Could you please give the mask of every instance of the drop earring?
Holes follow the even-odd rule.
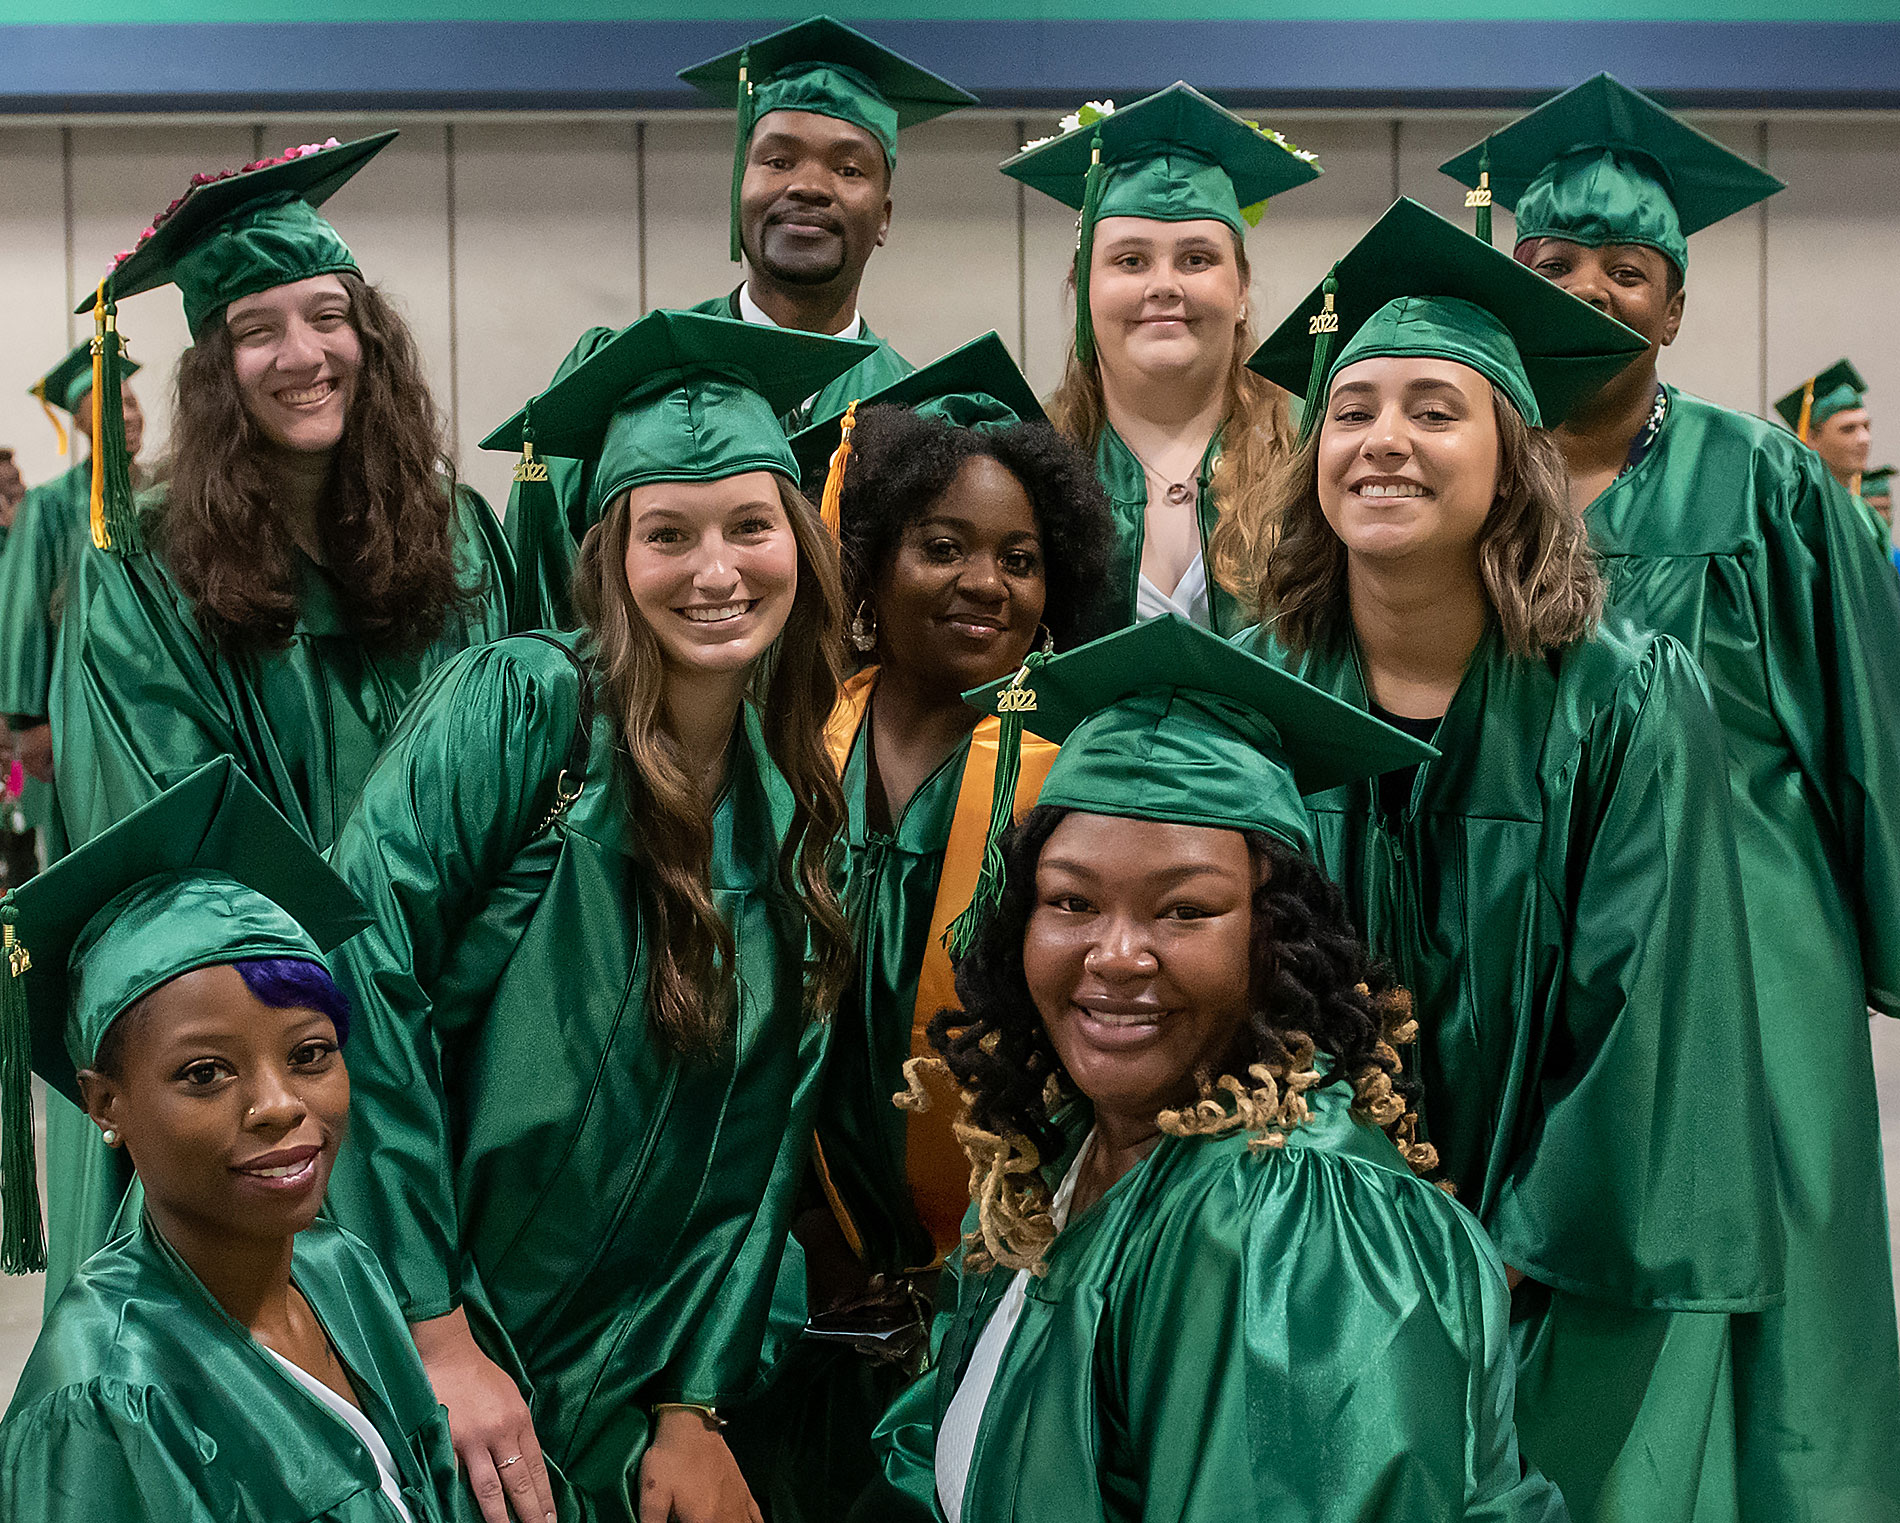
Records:
[[[1039,623],[1037,628],[1040,632],[1041,637],[1037,647],[1040,653],[1046,656],[1052,654],[1055,650],[1053,635],[1046,625]]]
[[[877,639],[877,627],[875,615],[869,612],[868,600],[861,602],[850,622],[847,637],[854,650],[861,654],[867,654],[874,649]]]

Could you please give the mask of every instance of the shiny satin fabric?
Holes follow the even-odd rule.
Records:
[[[325,574],[302,560],[302,610],[289,644],[282,650],[230,657],[218,653],[197,624],[190,605],[154,551],[120,557],[83,546],[67,587],[51,701],[60,813],[74,844],[82,844],[212,758],[233,754],[250,780],[319,850],[329,847],[382,746],[422,679],[457,652],[505,633],[513,564],[500,526],[481,497],[463,488],[457,499],[458,557],[469,579],[480,576],[483,593],[469,613],[453,618],[435,644],[412,656],[372,654],[349,632]],[[49,1100],[48,1304],[88,1254],[105,1242],[131,1174],[75,1111],[59,1099]]]
[[[1312,1523],[1566,1523],[1557,1489],[1521,1461],[1511,1423],[1513,1374],[1502,1266],[1475,1220],[1432,1185],[1411,1175],[1384,1134],[1351,1118],[1349,1088],[1338,1082],[1313,1093],[1313,1121],[1290,1132],[1285,1148],[1253,1151],[1243,1131],[1216,1139],[1163,1137],[1153,1152],[1057,1236],[1005,1352],[978,1430],[961,1523],[1122,1523],[1165,1518],[1177,1523],[1228,1523],[1237,1517],[1296,1518]],[[935,1519],[935,1431],[1013,1271],[947,1279],[936,1326],[937,1365],[908,1389],[877,1432],[891,1495],[865,1517]]]
[[[170,277],[182,293],[187,324],[195,340],[201,336],[213,318],[221,319],[228,304],[243,297],[324,274],[346,272],[361,276],[355,259],[334,228],[313,205],[287,189],[280,199],[244,208],[213,232],[173,255]]]
[[[1731,1314],[1760,1312],[1783,1294],[1783,1249],[1768,1104],[1719,734],[1701,679],[1683,647],[1610,619],[1596,637],[1549,661],[1512,658],[1492,626],[1433,738],[1443,757],[1421,768],[1403,818],[1382,819],[1370,782],[1309,797],[1322,866],[1340,883],[1373,948],[1413,993],[1422,1036],[1410,1065],[1422,1085],[1420,1121],[1461,1201],[1483,1221],[1505,1262],[1538,1282],[1517,1294],[1515,1336],[1563,1352],[1519,1374],[1518,1421],[1526,1454],[1559,1484],[1578,1519],[1702,1522],[1736,1516],[1733,1403],[1725,1404]],[[1343,638],[1288,665],[1319,687],[1363,707],[1367,696],[1355,646]],[[1622,1311],[1615,1338],[1571,1339],[1561,1324],[1597,1304]],[[1699,1317],[1711,1326],[1675,1332],[1671,1322]]]
[[[1658,177],[1659,165],[1647,155],[1607,146],[1595,146],[1557,157],[1533,180],[1518,199],[1514,213],[1518,242],[1547,237],[1559,238],[1594,248],[1610,243],[1630,243],[1654,247],[1685,273],[1688,261],[1686,239],[1674,199]]]
[[[516,564],[517,586],[512,629],[566,629],[575,626],[570,583],[579,547],[567,525],[592,490],[593,462],[546,456],[552,497],[560,510],[553,521],[544,521],[541,514],[517,512],[521,497],[518,487],[512,489],[504,521]],[[824,388],[808,403],[780,420],[789,435],[813,420],[841,413],[849,404],[910,374],[913,368],[865,324],[860,338],[881,344],[879,350]],[[620,330],[604,327],[586,329],[549,379],[548,387],[563,378]],[[709,299],[685,310],[737,319],[742,317],[736,291]]]
[[[1866,1007],[1900,1016],[1900,589],[1889,563],[1819,459],[1783,430],[1671,389],[1668,418],[1649,454],[1591,505],[1585,519],[1604,562],[1613,606],[1682,640],[1703,667],[1723,729],[1777,1152],[1786,1175],[1787,1303],[1738,1329],[1734,1363],[1741,1410],[1742,1515],[1752,1523],[1893,1523],[1900,1515],[1900,1368]]]
[[[368,905],[375,923],[331,958],[354,1003],[352,1136],[330,1187],[330,1211],[382,1260],[412,1323],[464,1307],[479,1346],[520,1384],[551,1468],[562,1519],[633,1519],[652,1403],[677,1400],[727,1407],[754,1382],[772,1288],[809,1146],[830,1023],[807,1021],[802,1000],[803,916],[777,885],[777,853],[791,805],[748,712],[714,819],[712,886],[738,948],[735,1039],[715,1058],[682,1060],[651,1032],[645,1014],[648,956],[639,863],[614,762],[615,729],[597,715],[581,796],[557,823],[543,829],[573,734],[580,694],[573,663],[546,641],[514,638],[468,653],[436,676],[386,750],[332,853],[332,863]]]
[[[348,1426],[298,1385],[214,1299],[146,1217],[127,1235],[93,1257],[50,1312],[0,1427],[0,1513],[16,1523],[100,1523],[104,1520],[163,1519],[167,1523],[397,1523],[374,1459]],[[343,1363],[363,1414],[382,1437],[395,1461],[398,1487],[415,1523],[441,1523],[458,1478],[447,1426],[383,1273],[358,1241],[320,1220],[296,1238],[291,1275]]]
[[[1116,541],[1110,552],[1099,617],[1104,630],[1120,629],[1136,622],[1136,599],[1145,534],[1148,482],[1143,466],[1110,426],[1105,423],[1095,451],[1096,474],[1110,502]],[[1248,622],[1236,600],[1213,579],[1207,543],[1218,520],[1218,508],[1209,486],[1221,444],[1218,431],[1210,443],[1197,471],[1196,494],[1201,556],[1208,569],[1208,593],[1216,633],[1232,635]]]

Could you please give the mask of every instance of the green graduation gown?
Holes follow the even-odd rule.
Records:
[[[59,672],[50,697],[60,812],[75,844],[85,842],[215,756],[231,754],[272,803],[320,849],[328,848],[381,748],[421,681],[453,654],[503,634],[512,563],[499,523],[481,497],[464,488],[458,499],[459,557],[469,584],[482,586],[480,602],[418,655],[368,653],[344,622],[328,578],[312,563],[302,560],[302,605],[295,631],[285,649],[230,657],[216,651],[196,621],[190,604],[157,555],[149,550],[122,557],[85,546],[71,575],[59,637]],[[48,1100],[49,1230],[48,1305],[84,1257],[107,1240],[130,1177],[119,1155],[98,1145],[96,1129],[61,1096]]]
[[[1546,660],[1512,658],[1492,626],[1432,740],[1444,755],[1419,769],[1404,816],[1384,818],[1370,779],[1308,798],[1322,864],[1342,888],[1371,945],[1414,995],[1421,1034],[1413,1070],[1422,1083],[1421,1122],[1460,1198],[1486,1226],[1506,1263],[1530,1277],[1514,1298],[1519,1432],[1526,1455],[1560,1486],[1576,1518],[1611,1523],[1709,1523],[1738,1516],[1731,1336],[1782,1294],[1782,1247],[1769,1116],[1719,735],[1700,676],[1682,646],[1610,618],[1596,636]],[[1254,631],[1244,641],[1362,709],[1368,699],[1355,644],[1341,637],[1290,663]]]
[[[1668,416],[1649,453],[1591,504],[1585,519],[1604,562],[1613,606],[1683,642],[1703,667],[1725,735],[1746,918],[1785,1195],[1787,1303],[1738,1329],[1735,1370],[1747,1425],[1742,1436],[1745,1517],[1776,1523],[1891,1523],[1900,1518],[1900,1375],[1867,1009],[1900,1016],[1900,590],[1886,556],[1818,458],[1784,430],[1671,389]]]
[[[589,462],[545,455],[553,498],[562,511],[554,517],[519,513],[520,487],[512,488],[505,520],[519,572],[513,626],[516,630],[569,628],[574,623],[569,585],[579,547],[566,526],[575,504],[592,486]],[[879,344],[876,351],[819,391],[809,403],[787,414],[782,421],[789,435],[813,420],[842,411],[851,401],[878,391],[911,373],[914,368],[865,324],[860,338]],[[621,330],[598,325],[585,331],[557,368],[547,385],[552,386]],[[685,310],[738,320],[742,317],[737,288],[725,296],[711,298]]]
[[[329,1210],[377,1252],[412,1323],[464,1308],[479,1346],[519,1383],[553,1474],[562,1519],[633,1519],[652,1403],[668,1400],[730,1406],[753,1382],[797,1180],[808,1151],[829,1023],[806,1020],[802,1002],[803,914],[777,883],[777,854],[791,804],[748,712],[713,821],[713,895],[736,940],[737,1038],[715,1058],[682,1059],[652,1033],[646,1018],[647,954],[639,862],[607,717],[596,716],[580,799],[551,827],[546,820],[574,734],[580,687],[572,662],[545,640],[522,636],[468,653],[439,672],[384,753],[330,856],[375,920],[331,959],[358,1012],[351,1043],[352,1137],[330,1185]]]
[[[172,1523],[395,1523],[398,1514],[383,1494],[377,1462],[343,1420],[308,1393],[218,1304],[149,1220],[141,1216],[133,1230],[89,1261],[48,1315],[0,1428],[0,1513],[13,1523],[85,1523],[144,1518]],[[384,1275],[360,1243],[320,1220],[295,1239],[292,1276],[348,1372],[360,1409],[390,1449],[404,1501],[416,1523],[440,1523],[457,1476],[449,1432]]]
[[[1147,476],[1141,463],[1110,425],[1104,424],[1095,452],[1096,475],[1109,499],[1116,538],[1110,555],[1102,614],[1104,627],[1112,630],[1136,623],[1148,493]],[[1207,595],[1215,632],[1231,636],[1248,622],[1237,600],[1214,582],[1208,544],[1218,520],[1218,507],[1211,489],[1211,478],[1220,448],[1219,433],[1210,442],[1196,474],[1196,510],[1200,539],[1201,563],[1207,579]]]
[[[1298,1519],[1305,1523],[1562,1523],[1568,1516],[1554,1486],[1521,1463],[1511,1422],[1513,1373],[1502,1267],[1475,1220],[1434,1186],[1412,1176],[1385,1135],[1351,1117],[1349,1087],[1336,1082],[1310,1094],[1314,1115],[1278,1149],[1251,1151],[1246,1134],[1162,1141],[1055,1239],[1005,1351],[977,1433],[961,1523],[1228,1523],[1237,1518]],[[894,1499],[874,1516],[936,1519],[936,1431],[1014,1271],[946,1280],[937,1321],[937,1363],[896,1404],[877,1433],[887,1478],[909,1506]]]
[[[89,458],[28,492],[19,505],[0,560],[0,714],[19,727],[47,722],[53,663],[53,646],[66,580],[78,552],[89,536],[90,466]],[[27,823],[47,831],[46,851],[50,861],[65,853],[65,835],[49,786],[29,780],[21,800]]]

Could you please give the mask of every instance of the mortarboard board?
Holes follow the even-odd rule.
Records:
[[[0,901],[7,959],[0,1017],[0,1103],[5,1109],[0,1189],[5,1209],[6,1269],[34,1268],[39,1236],[28,1065],[53,1087],[78,1104],[77,1070],[90,1065],[110,1025],[133,1004],[169,980],[198,969],[253,958],[300,958],[315,962],[369,922],[351,889],[227,756],[209,762]]]
[[[1864,407],[1867,390],[1866,381],[1850,361],[1842,359],[1794,388],[1774,402],[1775,410],[1804,443],[1809,439],[1812,431],[1838,412]]]
[[[968,703],[1060,745],[1037,802],[1098,814],[1267,834],[1310,855],[1313,837],[1302,795],[1434,758],[1437,750],[1181,617],[1170,614],[1134,625],[1049,659],[1034,656],[1015,677],[965,694]],[[1000,897],[1000,852],[992,852],[973,903],[993,907]],[[1013,816],[1013,794],[1000,800],[991,824],[997,835]],[[975,915],[952,930],[953,953],[968,945]]]
[[[1553,426],[1648,347],[1642,337],[1411,199],[1400,198],[1248,360],[1251,369],[1306,396],[1303,434],[1316,425],[1333,377],[1345,365],[1373,356],[1414,355],[1447,359],[1476,369],[1501,389],[1531,426]]]
[[[596,462],[588,500],[572,505],[570,527],[576,542],[620,492],[652,481],[712,481],[755,470],[771,470],[796,480],[799,468],[778,417],[874,352],[871,342],[833,338],[700,313],[659,310],[624,328],[482,441],[482,449],[523,451],[517,479],[545,481],[545,466],[533,459],[533,450]]]
[[[895,167],[898,130],[977,103],[976,97],[832,18],[820,15],[751,42],[738,49],[680,71],[678,77],[738,112],[731,196],[730,258],[741,259],[739,206],[740,186],[754,126],[768,112],[792,109],[827,116],[862,128],[878,141],[890,166]]]
[[[1443,173],[1515,212],[1518,241],[1550,236],[1593,247],[1617,242],[1655,247],[1686,273],[1687,236],[1785,188],[1782,182],[1604,72],[1573,87],[1440,166]],[[1480,207],[1480,232],[1489,240],[1488,200],[1467,199]]]
[[[1085,365],[1093,359],[1093,333],[1088,302],[1088,272],[1095,226],[1103,217],[1126,216],[1172,222],[1208,219],[1221,221],[1241,238],[1268,198],[1314,180],[1322,173],[1312,154],[1299,151],[1278,134],[1239,117],[1186,84],[1180,81],[1119,111],[1110,104],[1085,107],[1059,135],[1030,144],[1001,165],[1002,172],[1080,211],[1075,269],[1077,356]]]

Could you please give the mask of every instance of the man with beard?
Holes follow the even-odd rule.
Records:
[[[868,327],[858,309],[859,290],[868,258],[886,240],[892,211],[891,187],[899,130],[975,103],[975,97],[838,22],[818,16],[680,72],[680,78],[738,112],[730,207],[730,256],[745,265],[746,279],[735,289],[690,309],[765,325],[878,342],[879,350],[783,418],[788,434],[900,379],[914,368]],[[547,458],[547,493],[512,492],[506,522],[517,561],[516,628],[564,626],[571,621],[566,587],[577,549],[566,529],[566,506],[588,488],[583,462]],[[556,382],[615,334],[598,326],[584,334],[555,373]]]
[[[1518,260],[1648,338],[1649,348],[1555,431],[1616,608],[1688,645],[1704,670],[1723,727],[1775,1136],[1760,1139],[1781,1170],[1786,1304],[1732,1319],[1737,1453],[1709,1458],[1693,1482],[1695,1523],[1892,1523],[1900,1518],[1900,1368],[1867,1009],[1900,1017],[1900,645],[1900,588],[1859,507],[1793,433],[1659,383],[1656,360],[1683,320],[1688,234],[1766,198],[1781,183],[1604,74],[1565,93],[1443,166],[1449,175],[1516,213]],[[1521,1352],[1520,1395],[1540,1381],[1570,1391],[1576,1420],[1553,1432],[1521,1431],[1524,1447],[1562,1487],[1578,1522],[1633,1516],[1620,1503],[1641,1486],[1647,1457],[1627,1448],[1598,1495],[1576,1493],[1565,1476],[1565,1446],[1597,1441],[1616,1413],[1598,1382],[1602,1352],[1581,1341]],[[1696,1053],[1660,1053],[1683,1085],[1698,1083]],[[1705,1421],[1677,1403],[1674,1421]]]

